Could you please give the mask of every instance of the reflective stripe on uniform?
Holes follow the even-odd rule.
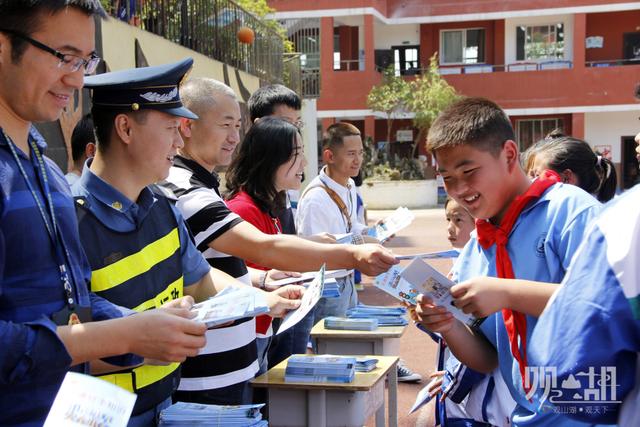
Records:
[[[183,297],[183,276],[182,276],[169,285],[165,290],[161,292],[153,298],[148,300],[133,308],[133,310],[139,312],[147,310],[153,308],[158,308],[167,302]]]
[[[174,228],[167,234],[161,238],[149,244],[139,251],[105,267],[92,271],[91,284],[91,290],[94,292],[101,292],[112,288],[150,270],[155,265],[168,258],[176,252],[180,247],[180,243],[178,229]]]
[[[109,382],[131,392],[141,389],[162,379],[176,370],[181,365],[178,363],[173,363],[164,366],[146,365],[135,368],[130,372],[102,375],[98,376],[98,378]],[[134,375],[135,377],[135,388],[134,385]]]

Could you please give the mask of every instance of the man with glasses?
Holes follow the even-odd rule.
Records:
[[[205,326],[188,319],[188,306],[169,308],[122,317],[125,311],[86,291],[91,273],[80,244],[74,204],[61,170],[43,154],[47,144],[31,123],[55,121],[83,84],[83,73],[94,69],[97,61],[94,50],[94,16],[104,17],[105,13],[97,0],[1,0],[0,5],[0,175],[0,349],[0,425],[36,426],[42,425],[65,374],[71,370],[87,373],[87,362],[102,358],[112,364],[125,365],[140,363],[142,359],[129,353],[168,362],[176,362],[196,354],[205,343]]]

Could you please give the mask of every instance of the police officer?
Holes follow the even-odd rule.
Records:
[[[211,268],[191,239],[183,219],[167,198],[152,191],[150,185],[167,177],[177,151],[183,144],[178,130],[181,117],[197,119],[196,115],[182,105],[179,94],[179,84],[192,66],[191,58],[172,64],[126,70],[88,77],[84,85],[92,90],[92,112],[98,143],[95,158],[88,161],[79,182],[72,187],[76,200],[81,238],[92,269],[91,290],[114,303],[138,311],[156,308],[185,294],[190,295],[197,301],[205,299],[227,286],[241,283],[222,272]],[[179,365],[145,364],[114,373],[106,373],[100,377],[138,394],[129,426],[154,426],[159,412],[171,404],[171,395],[179,381]],[[265,293],[273,316],[298,306],[302,292],[300,286],[284,287],[276,293]],[[93,365],[95,374],[114,370],[105,363]]]

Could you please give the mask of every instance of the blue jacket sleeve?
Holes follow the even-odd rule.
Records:
[[[48,317],[43,316],[38,320],[26,323],[16,323],[4,321],[0,321],[0,384],[10,384],[14,382],[24,382],[31,378],[49,375],[53,372],[66,371],[71,367],[71,357],[56,333],[56,326]]]
[[[534,370],[530,375],[530,381],[543,406],[557,406],[562,413],[571,417],[592,422],[616,423],[620,404],[613,401],[624,399],[634,385],[637,353],[640,349],[640,321],[633,316],[631,305],[625,296],[619,281],[607,259],[607,241],[598,227],[594,227],[574,258],[561,287],[541,316],[531,337],[529,348],[529,364]],[[637,259],[632,256],[631,268],[636,265]]]
[[[473,370],[464,365],[451,354],[446,362],[445,375],[443,378],[443,390],[452,401],[456,403],[461,403],[466,396],[470,393],[474,386],[484,379],[486,375]]]
[[[89,293],[91,304],[93,320],[98,321],[124,317],[135,313],[134,311],[114,304],[103,298],[93,293]],[[106,362],[118,366],[128,366],[137,365],[143,363],[143,358],[133,354],[126,354],[115,356],[101,359]]]

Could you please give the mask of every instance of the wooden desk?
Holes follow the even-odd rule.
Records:
[[[282,362],[267,372],[252,381],[252,386],[268,388],[269,425],[276,427],[297,427],[301,426],[318,427],[347,426],[363,426],[371,415],[375,412],[376,427],[383,427],[385,422],[384,387],[386,377],[388,381],[388,427],[397,427],[397,368],[398,356],[374,356],[378,359],[377,368],[370,372],[356,372],[354,381],[346,384],[332,383],[302,383],[284,382],[284,375],[288,359]]]
[[[403,334],[407,326],[387,326],[379,327],[373,331],[338,330],[328,329],[324,328],[324,321],[320,320],[311,330],[311,337],[316,340],[318,354],[354,355],[352,354],[362,355],[369,354],[376,355],[395,356],[399,355],[400,343],[400,338]]]

